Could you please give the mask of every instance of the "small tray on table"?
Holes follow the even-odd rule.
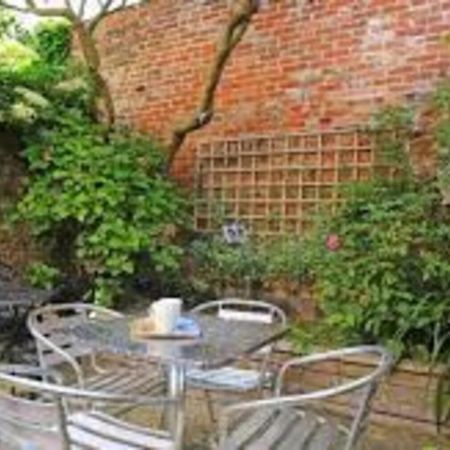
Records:
[[[133,337],[141,340],[164,339],[193,339],[200,338],[202,334],[201,330],[198,324],[194,319],[187,317],[180,317],[177,322],[175,329],[169,333],[163,333],[157,329],[156,325],[151,317],[147,317],[145,318],[138,318],[131,322],[130,327],[130,332]]]

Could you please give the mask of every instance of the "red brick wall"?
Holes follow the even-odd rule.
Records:
[[[206,129],[193,135],[184,146],[177,165],[178,172],[188,178],[190,173],[190,159],[198,139],[221,136],[292,131],[322,127],[347,126],[366,122],[374,110],[388,103],[419,101],[449,71],[450,51],[443,42],[443,37],[450,32],[450,0],[267,0],[262,0],[262,6],[245,38],[235,52],[227,68],[218,92],[215,119]],[[204,75],[212,57],[216,40],[227,14],[225,0],[154,0],[147,6],[134,7],[124,12],[113,14],[105,21],[98,34],[104,70],[112,89],[120,121],[163,137],[171,127],[193,109],[197,103]]]

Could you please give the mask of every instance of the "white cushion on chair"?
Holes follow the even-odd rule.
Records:
[[[218,310],[218,317],[225,320],[247,321],[250,322],[271,324],[273,320],[272,314],[265,312],[245,311],[241,311],[237,309],[233,309],[224,307]]]
[[[261,384],[261,372],[255,370],[243,369],[229,366],[221,368],[209,370],[191,369],[187,371],[187,380],[194,385],[204,388],[208,388],[208,384],[212,388],[221,389],[248,390],[258,388]]]

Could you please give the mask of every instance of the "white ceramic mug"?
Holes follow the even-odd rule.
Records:
[[[161,298],[150,306],[149,312],[153,318],[156,329],[158,333],[166,334],[171,333],[175,329],[177,321],[181,314],[182,306],[182,298]]]

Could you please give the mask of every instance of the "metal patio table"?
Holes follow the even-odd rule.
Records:
[[[130,333],[132,317],[107,321],[90,321],[86,323],[78,324],[64,330],[71,334],[94,350],[125,355],[134,359],[161,363],[168,367],[168,388],[170,396],[179,400],[176,407],[171,414],[171,424],[173,432],[180,437],[179,441],[183,443],[184,415],[185,373],[189,368],[212,369],[222,367],[253,352],[278,339],[286,332],[286,326],[280,325],[219,319],[221,318],[203,315],[189,314],[199,325],[202,332],[201,337],[193,339],[159,339],[137,340]]]

